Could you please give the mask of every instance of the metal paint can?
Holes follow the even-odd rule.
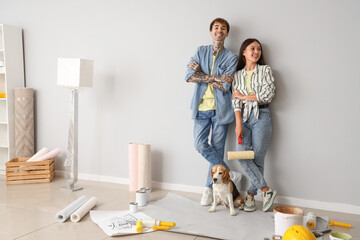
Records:
[[[149,203],[151,199],[151,189],[147,187],[146,188],[144,187],[142,188],[141,189],[141,190],[146,192],[146,197],[147,203]]]
[[[146,191],[145,191],[141,189],[137,191],[136,192],[136,201],[139,207],[146,206],[147,202],[146,197]]]
[[[130,211],[132,213],[136,213],[138,210],[138,204],[135,202],[130,202],[129,212]]]

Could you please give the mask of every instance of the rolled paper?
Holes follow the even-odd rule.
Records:
[[[55,149],[39,157],[32,161],[43,161],[53,158],[57,155],[61,153],[60,149],[59,148],[55,148]]]
[[[47,148],[43,147],[42,149],[37,152],[37,153],[27,160],[27,162],[37,161],[35,160],[40,157],[49,152],[49,150]]]
[[[73,213],[72,213],[70,218],[72,222],[79,222],[90,210],[96,206],[97,202],[97,198],[95,197],[91,197],[88,201],[79,208]]]
[[[81,196],[66,207],[60,211],[55,215],[55,220],[58,222],[65,222],[71,215],[73,213],[78,209],[89,200],[88,199],[86,196]]]
[[[229,151],[228,154],[228,160],[232,160],[245,159],[254,159],[255,155],[254,151],[232,151],[234,152]]]
[[[134,143],[129,143],[128,147],[129,163],[129,191],[131,191],[135,192],[138,188],[138,144]]]
[[[138,144],[138,189],[144,188],[150,188],[151,190],[151,145],[149,144]]]

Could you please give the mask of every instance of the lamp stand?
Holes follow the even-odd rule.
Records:
[[[65,168],[65,175],[66,179],[70,186],[61,187],[66,190],[75,191],[83,188],[75,185],[78,180],[78,89],[72,87],[71,91],[70,104],[70,120],[68,142],[68,148],[67,157],[64,164]]]

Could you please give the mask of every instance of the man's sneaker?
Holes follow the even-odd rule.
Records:
[[[277,193],[276,191],[269,188],[269,190],[265,192],[262,192],[263,202],[263,210],[264,212],[268,210],[269,210],[273,203],[276,197]]]
[[[255,201],[254,197],[252,197],[249,195],[247,195],[245,201],[244,211],[251,212],[255,211],[256,210]]]
[[[208,188],[206,188],[203,192],[202,198],[201,201],[201,205],[205,206],[209,206],[212,203],[213,199],[213,193],[212,189]]]

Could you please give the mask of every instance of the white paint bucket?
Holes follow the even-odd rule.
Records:
[[[289,206],[279,206],[275,208],[274,209],[275,231],[275,235],[278,235],[283,236],[286,230],[290,227],[294,225],[303,225],[303,217],[304,211],[300,208]]]

